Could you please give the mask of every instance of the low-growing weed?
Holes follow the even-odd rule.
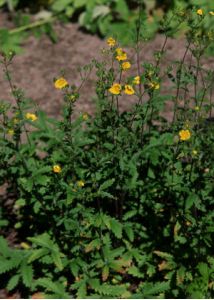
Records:
[[[1,101],[0,110],[1,115],[0,184],[6,186],[8,192],[13,192],[15,199],[11,210],[1,202],[0,214],[4,221],[0,223],[2,234],[0,241],[0,275],[8,291],[18,288],[23,295],[58,298],[214,298],[213,216],[214,194],[213,114],[213,70],[203,67],[201,59],[212,38],[212,33],[200,29],[206,14],[201,9],[193,11],[177,12],[173,14],[175,25],[184,22],[190,27],[187,33],[187,45],[182,58],[162,70],[161,63],[171,31],[167,31],[165,40],[161,50],[155,53],[153,62],[141,62],[140,51],[142,37],[141,22],[137,28],[135,51],[136,62],[129,60],[129,56],[113,37],[109,38],[103,53],[105,59],[101,61],[94,60],[81,70],[82,83],[78,88],[62,75],[55,79],[53,86],[61,91],[64,98],[63,117],[59,120],[50,118],[24,96],[23,92],[14,86],[9,69],[14,53],[2,54],[1,61],[16,105]],[[97,74],[96,88],[97,98],[97,109],[95,114],[83,113],[77,118],[72,117],[76,102],[81,95],[81,88],[93,68]],[[19,244],[9,247],[6,240],[8,226],[14,226]],[[120,105],[125,96],[137,100],[130,110],[121,112]],[[169,121],[164,112],[166,102],[171,104],[172,116]],[[164,83],[167,79],[171,82],[169,90],[164,90]],[[169,24],[167,19],[163,29]],[[187,55],[191,55],[191,60],[187,60]]]

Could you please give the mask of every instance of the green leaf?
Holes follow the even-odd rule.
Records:
[[[46,233],[42,233],[44,234],[39,235],[36,237],[34,237],[28,238],[28,240],[37,245],[48,248],[49,249],[52,251],[54,247],[55,249],[56,247],[52,241],[51,242],[50,236]]]
[[[187,199],[186,198],[185,206],[185,210],[186,210],[190,209],[193,205],[197,205],[195,206],[197,207],[200,201],[200,198],[197,196],[199,195],[197,195],[193,193],[194,194],[189,195]]]
[[[123,219],[125,221],[126,221],[131,218],[137,214],[137,210],[135,209],[136,210],[131,210],[124,214]]]
[[[20,275],[16,275],[12,276],[8,282],[7,287],[6,285],[6,289],[9,291],[12,291],[17,285],[19,281],[20,277]]]
[[[92,251],[96,248],[97,249],[99,249],[101,244],[100,239],[96,239],[92,241],[85,247],[85,252],[87,253]]]
[[[111,224],[111,229],[115,236],[120,239],[122,238],[122,226],[120,222],[113,218],[112,217],[110,222]]]
[[[84,299],[85,299],[87,294],[86,283],[85,281],[81,281],[78,288],[77,293],[77,298]]]
[[[210,279],[209,278],[209,269],[207,264],[202,262],[198,264],[197,267],[198,270],[201,276],[206,280]]]
[[[37,249],[33,250],[33,252],[28,259],[28,263],[30,263],[38,259],[43,256],[48,254],[49,252],[49,250],[47,249],[41,248],[43,249]]]
[[[21,267],[21,274],[23,282],[26,287],[31,287],[33,278],[33,270],[32,265],[28,265],[25,263],[23,263]]]
[[[150,298],[159,295],[159,294],[164,292],[170,289],[170,282],[158,282],[153,284],[151,283],[146,283],[142,285],[143,293],[144,297],[146,298]]]
[[[106,281],[108,279],[109,275],[109,266],[105,265],[103,269],[102,270],[102,281]]]
[[[62,261],[60,255],[60,253],[55,251],[54,250],[51,254],[52,258],[54,263],[61,272],[63,270],[63,266]]]
[[[45,288],[49,291],[54,292],[57,296],[58,294],[58,298],[63,298],[68,299],[69,297],[69,295],[65,292],[65,288],[64,287],[61,283],[57,282],[53,282],[51,279],[47,278],[39,278],[41,279],[37,279],[35,283],[35,286],[41,286]]]
[[[20,263],[20,260],[13,258],[15,259],[9,260],[3,260],[1,261],[0,259],[0,274],[3,274],[14,269],[18,267]]]
[[[134,240],[134,233],[133,229],[129,226],[124,226],[124,230],[128,237],[131,242],[135,241]]]
[[[72,4],[73,0],[58,0],[54,1],[54,2],[52,6],[52,10],[56,12],[60,12],[64,11],[67,7],[68,5]]]
[[[73,4],[75,8],[79,8],[86,5],[88,1],[89,0],[74,0],[74,3]]]
[[[133,266],[128,269],[128,274],[129,274],[135,277],[140,278],[144,278],[145,276],[145,274],[141,272],[140,271],[136,266]]]
[[[116,9],[115,9],[120,15],[123,20],[128,20],[130,13],[129,14],[129,9],[127,3],[127,1],[123,0],[118,0],[120,1],[116,1]]]
[[[112,185],[115,181],[115,179],[110,179],[106,181],[102,184],[101,185],[99,188],[99,191],[101,191],[105,190],[111,186],[112,186]]]
[[[165,259],[172,260],[173,258],[174,257],[170,254],[169,253],[156,250],[152,252],[154,253],[158,256]]]
[[[7,242],[1,235],[0,238],[0,252],[4,257],[8,257],[9,255],[9,250],[10,252],[8,245],[7,246]]]
[[[99,17],[101,17],[105,16],[110,13],[110,8],[108,6],[104,5],[99,5],[95,7],[92,14],[92,18],[93,20]]]

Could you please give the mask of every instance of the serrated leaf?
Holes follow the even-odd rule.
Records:
[[[170,286],[170,282],[158,282],[154,284],[150,283],[152,284],[149,283],[142,286],[143,288],[143,293],[145,298],[149,297],[148,298],[156,296],[165,291],[169,290]]]
[[[200,202],[200,197],[199,199],[198,195],[194,194],[190,194],[192,195],[189,195],[185,202],[185,210],[189,210],[193,205],[195,205]]]
[[[61,272],[63,270],[63,266],[62,261],[60,255],[60,253],[55,251],[54,250],[51,254],[52,258],[54,263]]]
[[[46,233],[44,233],[35,237],[31,237],[27,239],[29,240],[33,243],[40,246],[45,247],[51,250],[56,247],[52,241],[51,242],[50,236]]]
[[[98,292],[104,295],[110,295],[112,297],[120,296],[127,291],[125,287],[126,286],[114,285],[110,285],[105,283],[105,284],[100,285],[97,289]]]
[[[73,277],[77,277],[78,276],[80,267],[79,266],[75,261],[73,261],[70,263],[70,267],[72,274],[75,276]]]
[[[82,281],[79,286],[77,292],[77,297],[81,299],[85,299],[87,294],[87,290],[86,283],[85,281]]]
[[[8,247],[7,241],[1,236],[0,237],[0,252],[4,257],[8,257],[9,251],[10,251]]]
[[[141,273],[137,267],[135,266],[133,266],[128,269],[128,274],[129,274],[135,277],[140,278],[144,278],[145,276],[145,274]]]
[[[7,272],[12,270],[13,269],[18,267],[20,263],[20,260],[14,259],[12,260],[8,260],[0,261],[0,274],[3,274]]]
[[[201,276],[206,280],[210,279],[209,278],[209,269],[207,264],[202,262],[198,264],[197,267],[198,270]]]
[[[112,217],[110,222],[111,224],[111,229],[115,236],[120,239],[122,238],[122,226],[120,222],[113,218]]]
[[[170,254],[169,253],[156,250],[152,252],[154,253],[158,256],[162,258],[168,259],[172,260],[173,258],[174,257]]]
[[[65,291],[64,286],[58,282],[53,282],[51,279],[47,278],[39,278],[41,279],[37,279],[35,283],[35,286],[41,286],[54,293],[59,297],[56,298],[69,298],[69,297]]]
[[[101,243],[99,239],[96,239],[92,241],[85,247],[85,252],[87,253],[92,251],[96,248],[100,248]]]
[[[33,252],[28,259],[28,263],[30,263],[49,253],[49,250],[47,249],[42,248],[44,249],[39,249],[33,250]]]
[[[131,218],[137,214],[137,210],[132,210],[128,211],[128,212],[124,214],[123,219],[125,221],[126,221]]]
[[[125,226],[124,229],[125,232],[131,242],[135,241],[134,240],[134,233],[133,229],[129,226]]]
[[[28,265],[25,263],[23,263],[21,267],[21,274],[23,282],[26,287],[31,287],[33,278],[33,270],[32,265]]]
[[[12,291],[17,285],[19,281],[20,275],[14,275],[16,276],[12,276],[8,282],[7,287],[6,285],[6,289],[9,291]]]
[[[108,279],[109,275],[109,266],[105,265],[103,269],[102,270],[102,281],[106,281]]]
[[[110,187],[111,185],[112,187],[112,185],[115,181],[114,177],[113,179],[110,179],[106,181],[102,184],[101,185],[99,188],[99,191],[103,191]]]

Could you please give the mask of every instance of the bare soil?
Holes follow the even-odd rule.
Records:
[[[53,26],[58,38],[58,42],[54,45],[49,38],[45,35],[38,39],[31,35],[23,44],[23,53],[15,57],[11,70],[13,75],[13,83],[20,88],[24,89],[26,96],[31,98],[43,109],[51,116],[55,117],[59,116],[63,100],[61,92],[54,89],[53,83],[53,79],[59,76],[61,70],[65,70],[65,75],[70,84],[80,85],[80,77],[78,73],[78,68],[87,64],[94,58],[100,58],[102,49],[106,47],[106,43],[98,37],[81,31],[77,24],[63,24],[58,23]],[[81,91],[81,95],[76,107],[76,112],[93,112],[94,106],[92,99],[95,94],[95,82],[96,76],[94,71],[92,73]],[[182,57],[185,51],[185,41],[183,37],[178,40],[169,39],[166,48],[166,54],[162,64],[163,69],[167,67],[171,61],[177,60]],[[157,35],[154,40],[143,45],[140,55],[142,63],[146,61],[154,61],[153,55],[154,51],[160,50],[164,41],[164,35]],[[0,66],[0,83],[1,89],[0,98],[11,101],[10,91],[7,83],[3,77],[2,69]],[[129,108],[131,104],[135,102],[135,98],[126,97],[120,98],[120,106],[123,111]],[[11,23],[7,19],[7,15],[1,13],[0,18],[0,27],[12,27]],[[214,64],[214,57],[209,57],[204,60],[204,67],[209,67]],[[127,49],[132,58],[135,59],[133,55],[133,50]],[[133,69],[127,75],[133,74],[137,67],[133,66]],[[166,107],[166,111],[170,116],[170,107]],[[186,60],[190,60],[190,53],[188,53]]]

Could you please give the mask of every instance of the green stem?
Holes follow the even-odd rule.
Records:
[[[51,23],[52,22],[56,19],[57,15],[53,16],[49,18],[36,21],[30,24],[24,25],[14,29],[10,30],[9,33],[11,35],[15,34],[28,30],[41,26],[47,23]]]

